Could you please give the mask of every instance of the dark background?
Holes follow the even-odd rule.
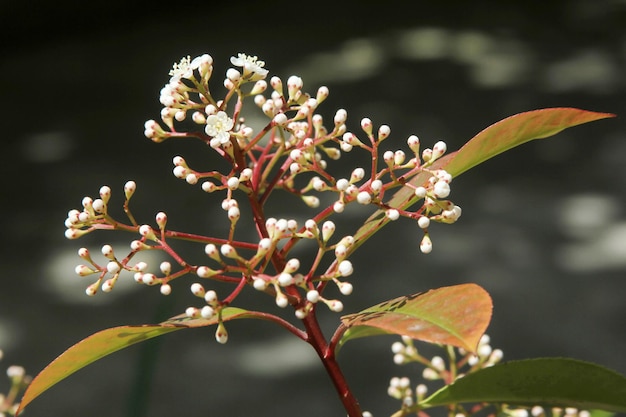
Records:
[[[444,139],[452,151],[489,124],[512,114],[543,107],[565,106],[617,113],[619,117],[567,130],[552,140],[532,142],[453,181],[453,200],[465,210],[458,224],[433,228],[434,252],[427,256],[419,254],[420,230],[407,223],[391,225],[355,255],[354,295],[344,299],[347,313],[395,296],[462,282],[476,282],[491,292],[496,307],[489,333],[508,359],[542,356],[568,356],[593,361],[626,373],[626,214],[626,126],[623,115],[626,110],[626,2],[614,0],[531,2],[364,2],[289,3],[281,0],[270,2],[135,3],[109,2],[16,2],[0,5],[2,145],[0,223],[4,239],[0,253],[0,348],[5,352],[4,367],[17,362],[34,375],[65,348],[96,331],[112,326],[153,322],[178,313],[194,301],[182,279],[167,299],[151,289],[130,284],[90,299],[83,294],[90,280],[74,276],[78,247],[87,246],[95,252],[105,242],[122,251],[133,237],[104,233],[76,241],[65,241],[63,222],[68,210],[79,206],[83,195],[96,195],[101,184],[109,184],[118,203],[125,180],[134,179],[139,187],[133,202],[139,222],[151,222],[156,211],[167,211],[172,229],[209,231],[224,217],[215,199],[171,176],[171,157],[180,154],[192,163],[211,165],[212,151],[194,141],[169,141],[157,146],[143,137],[143,121],[159,116],[158,93],[172,64],[183,56],[210,53],[215,61],[214,83],[218,87],[232,55],[243,52],[261,57],[271,73],[286,79],[291,74],[302,75],[307,92],[327,84],[332,95],[321,108],[330,117],[338,107],[348,109],[349,127],[356,131],[362,116],[390,125],[398,148],[409,134],[417,134],[425,145]],[[312,351],[268,323],[230,323],[231,341],[225,347],[214,342],[212,329],[190,330],[163,337],[151,350],[135,346],[92,365],[50,390],[29,407],[29,416],[140,416],[345,415]],[[386,396],[387,380],[395,375],[419,376],[413,369],[395,367],[389,347],[393,337],[347,344],[340,358],[363,406],[378,416],[388,415],[398,404]],[[336,324],[337,315],[323,315],[328,331]],[[155,372],[140,379],[142,365]]]

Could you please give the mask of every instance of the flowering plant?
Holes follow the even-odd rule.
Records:
[[[223,170],[201,171],[190,166],[182,155],[173,157],[174,176],[209,193],[220,195],[226,229],[224,236],[208,236],[169,229],[165,212],[156,213],[154,225],[137,221],[129,204],[138,187],[133,180],[125,183],[123,207],[127,220],[115,219],[109,210],[113,192],[107,185],[100,188],[98,198],[84,197],[80,208],[69,211],[66,221],[66,238],[75,239],[98,230],[124,231],[135,235],[126,254],[108,244],[101,247],[102,262],[83,247],[77,253],[84,262],[75,269],[80,277],[97,277],[86,288],[87,295],[112,291],[119,279],[130,274],[139,285],[158,286],[162,295],[170,295],[176,282],[189,275],[196,277],[189,287],[196,301],[181,314],[159,324],[114,327],[94,334],[67,350],[34,378],[24,395],[18,412],[48,388],[88,364],[108,354],[147,339],[187,328],[214,326],[217,343],[228,342],[227,321],[248,318],[272,321],[314,348],[334,386],[346,413],[352,417],[369,415],[362,410],[337,360],[337,353],[348,340],[382,334],[400,334],[402,338],[391,346],[396,364],[416,362],[424,366],[423,379],[444,381],[442,387],[429,395],[425,383],[412,387],[409,378],[392,378],[388,393],[402,402],[393,416],[416,414],[424,416],[431,407],[445,406],[451,415],[470,415],[488,407],[511,414],[529,409],[538,417],[555,407],[577,406],[565,411],[571,415],[584,408],[626,411],[625,378],[595,365],[567,359],[546,359],[499,364],[503,352],[491,348],[486,333],[493,307],[488,292],[474,284],[464,284],[396,298],[343,317],[330,339],[322,333],[318,317],[320,307],[336,313],[344,311],[344,297],[352,294],[355,271],[350,256],[388,223],[401,220],[415,223],[422,236],[419,248],[425,255],[434,248],[429,229],[432,223],[454,224],[461,216],[461,208],[450,200],[452,179],[491,157],[527,141],[551,136],[566,128],[613,115],[568,108],[547,109],[518,114],[486,128],[457,152],[448,153],[444,141],[425,149],[416,135],[408,136],[405,150],[386,147],[392,129],[363,117],[358,134],[348,129],[346,110],[337,109],[330,124],[316,111],[330,93],[326,86],[307,94],[302,78],[269,76],[263,60],[243,54],[234,57],[223,81],[225,92],[221,99],[212,92],[213,58],[207,54],[192,59],[188,56],[172,66],[169,82],[160,90],[161,122],[151,120],[145,123],[145,136],[155,142],[191,138],[201,140],[226,163]],[[237,303],[240,294],[249,287],[272,298],[276,306],[263,311],[245,309]],[[357,229],[340,235],[342,213],[350,206],[373,208]],[[293,215],[284,219],[273,215],[267,204],[279,190],[294,197]],[[174,247],[177,240],[196,242],[203,246],[207,261],[196,265]],[[351,167],[347,175],[338,174],[334,162],[350,151],[365,156],[363,164]],[[169,257],[156,268],[133,258],[143,251],[160,251]],[[446,354],[428,359],[417,351],[415,339],[439,345]],[[293,256],[293,250],[306,242],[314,246],[306,258]],[[213,281],[231,285],[222,294],[210,286]],[[251,102],[259,110],[248,125]],[[610,385],[612,390],[598,389],[597,380]],[[587,378],[571,378],[572,372],[586,374]]]

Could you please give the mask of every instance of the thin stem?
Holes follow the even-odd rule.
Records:
[[[303,320],[308,335],[307,342],[312,345],[320,358],[330,378],[349,417],[362,417],[362,412],[358,403],[352,392],[342,371],[336,359],[334,350],[327,343],[321,330],[314,309]]]

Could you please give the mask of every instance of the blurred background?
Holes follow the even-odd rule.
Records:
[[[406,137],[415,133],[426,146],[443,139],[453,151],[485,127],[512,114],[544,107],[574,107],[618,114],[618,118],[576,127],[546,141],[534,141],[454,180],[452,199],[465,210],[458,224],[432,228],[434,252],[427,256],[419,252],[420,231],[406,222],[389,226],[355,255],[354,294],[343,300],[348,313],[392,297],[463,282],[479,283],[492,295],[495,307],[490,332],[493,347],[503,348],[506,360],[542,356],[568,356],[599,363],[626,374],[626,121],[626,2],[622,0],[585,0],[538,2],[444,2],[353,1],[304,3],[277,1],[173,3],[163,8],[152,2],[4,2],[0,7],[1,56],[0,71],[3,122],[0,197],[1,228],[0,347],[4,352],[3,368],[16,363],[33,375],[69,346],[100,329],[126,324],[152,323],[177,314],[196,301],[187,290],[192,277],[176,282],[171,296],[163,298],[156,289],[129,284],[89,299],[83,291],[92,280],[74,275],[78,247],[87,246],[95,253],[107,242],[123,254],[133,236],[101,233],[74,242],[64,239],[64,222],[68,209],[78,208],[84,195],[96,196],[102,184],[113,188],[112,206],[122,201],[122,185],[131,178],[139,184],[132,206],[139,223],[152,222],[157,211],[166,211],[173,230],[212,232],[224,213],[214,205],[221,201],[171,175],[171,157],[182,154],[192,166],[210,166],[215,155],[198,141],[170,141],[156,145],[143,137],[143,121],[160,116],[159,89],[169,80],[168,71],[182,56],[213,55],[216,87],[238,51],[259,56],[274,76],[301,75],[309,93],[326,84],[331,95],[320,109],[330,118],[339,107],[348,109],[348,127],[356,132],[362,116],[391,126],[395,147],[403,148]],[[226,347],[216,344],[212,329],[180,331],[150,344],[134,346],[83,369],[36,400],[27,411],[28,416],[228,416],[257,415],[340,416],[345,414],[312,350],[270,324],[237,322],[228,325],[231,337]],[[399,405],[385,394],[390,377],[403,374],[419,381],[415,368],[394,366],[389,346],[396,338],[381,338],[348,343],[339,358],[363,407],[378,416],[388,415]],[[322,313],[325,329],[331,332],[339,316]],[[6,392],[8,381],[0,377],[0,392]],[[260,308],[272,308],[273,300],[265,299]],[[345,221],[357,224],[364,212]]]

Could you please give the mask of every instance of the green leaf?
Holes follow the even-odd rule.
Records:
[[[159,324],[149,325],[121,326],[107,329],[96,333],[82,340],[68,349],[44,368],[32,381],[27,388],[21,401],[18,413],[37,397],[54,385],[86,366],[110,354],[143,341],[175,331],[186,328],[202,327],[216,324],[218,320],[217,316],[210,319],[192,319],[183,314],[172,318]],[[226,321],[246,317],[255,317],[254,313],[242,309],[229,307],[222,310],[222,320]]]
[[[436,161],[431,168],[436,169],[446,169],[454,178],[485,161],[501,153],[534,139],[542,139],[554,135],[567,128],[597,120],[616,116],[609,113],[592,112],[573,108],[548,108],[521,113],[506,118],[488,127],[476,135],[457,151],[449,154]],[[353,245],[352,251],[389,221],[384,212],[380,210],[373,214],[355,234],[356,245]],[[418,201],[411,187],[401,187],[387,204],[391,207],[406,209]],[[415,186],[419,186],[425,183],[431,175],[427,173],[420,173],[410,179],[409,183]]]
[[[454,286],[445,287],[390,300],[374,306],[355,314],[342,316],[342,325],[347,328],[338,344],[340,348],[346,341],[356,338],[384,334],[394,334],[405,335],[418,340],[456,346],[471,351],[475,350],[490,321],[492,312],[492,302],[488,293],[477,284],[463,284]]]
[[[580,409],[598,409],[617,412],[626,412],[626,377],[599,365],[572,359],[560,358],[540,358],[508,362],[480,370],[458,379],[452,384],[444,387],[417,405],[419,409],[458,403],[473,403],[477,402],[500,403],[525,406],[542,405],[550,407],[574,407]]]
[[[465,144],[445,166],[446,170],[454,177],[495,156],[512,148],[532,140],[546,138],[554,135],[567,128],[597,120],[614,117],[615,114],[592,112],[574,108],[549,108],[521,113],[506,118],[486,128]]]

